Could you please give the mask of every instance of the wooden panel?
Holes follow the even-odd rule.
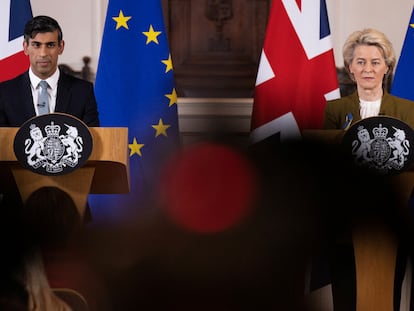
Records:
[[[380,224],[368,225],[364,224],[364,227],[354,228],[353,233],[353,239],[355,258],[357,286],[357,310],[393,310],[394,292],[394,283],[398,241],[394,233],[388,228]]]
[[[83,167],[77,170],[71,172],[65,175],[51,176],[40,175],[19,166],[12,166],[12,172],[14,177],[23,201],[24,203],[32,193],[42,187],[57,187],[69,194],[73,200],[77,208],[80,215],[84,215],[87,199],[91,186],[95,170],[95,167]]]
[[[259,60],[264,37],[270,4],[270,0],[171,0],[163,2],[166,15],[167,28],[173,60],[178,95],[182,97],[251,97],[253,93]]]

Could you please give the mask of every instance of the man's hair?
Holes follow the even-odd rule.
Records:
[[[62,42],[63,35],[62,30],[60,26],[56,20],[48,16],[37,16],[32,19],[26,23],[24,30],[24,39],[27,43],[31,37],[33,38],[39,33],[53,32],[57,30],[58,34],[58,43]]]

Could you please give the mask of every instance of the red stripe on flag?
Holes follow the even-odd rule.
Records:
[[[329,93],[338,88],[338,83],[333,53],[333,48],[311,59],[308,59],[301,42],[283,5],[281,0],[273,2],[263,49],[275,76],[271,79],[256,86],[252,117],[252,129],[257,128],[290,112],[292,112],[300,129],[310,129],[321,128],[323,120],[323,111],[326,103],[325,94]]]
[[[23,51],[20,52],[15,54],[1,60],[0,61],[0,82],[3,81],[13,78],[29,69],[29,65],[30,65],[28,56],[25,55]]]

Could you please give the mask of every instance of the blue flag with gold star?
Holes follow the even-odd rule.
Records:
[[[102,127],[128,127],[130,164],[130,194],[92,195],[90,200],[93,219],[116,219],[120,216],[130,217],[131,213],[135,213],[146,204],[154,191],[160,169],[170,153],[179,146],[179,138],[177,104],[177,96],[174,83],[173,67],[160,0],[110,0],[108,6],[100,54],[95,85],[95,90]]]
[[[414,71],[414,9],[413,9],[410,20],[408,24],[406,35],[396,69],[392,85],[391,93],[394,95],[411,100],[414,100],[414,90],[411,79]]]

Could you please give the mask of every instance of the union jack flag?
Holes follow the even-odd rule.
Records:
[[[328,17],[325,0],[279,0],[273,1],[270,14],[256,82],[252,119],[251,134],[253,142],[261,141],[276,134],[280,135],[281,140],[300,137],[300,131],[304,129],[317,129],[322,127],[323,111],[327,100],[336,98],[340,96],[334,58]]]
[[[28,58],[23,51],[23,33],[25,23],[32,18],[32,12],[31,5],[29,0],[0,0],[0,23],[2,24],[0,28],[0,82],[10,79],[27,70],[29,66],[29,62]]]

